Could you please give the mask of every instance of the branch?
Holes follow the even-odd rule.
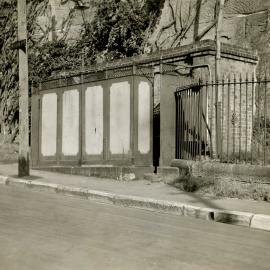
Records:
[[[169,7],[171,11],[171,15],[173,19],[173,21],[174,23],[173,22],[175,32],[177,32],[176,23],[175,13],[171,3],[169,0]]]
[[[174,25],[175,21],[176,20],[172,21],[167,25],[162,27],[159,31],[157,36],[155,40],[155,44],[158,49],[158,45],[157,43],[161,36],[164,30],[169,29],[170,27]]]
[[[169,47],[174,47],[174,46],[179,38],[181,37],[181,39],[184,37],[189,30],[193,24],[196,16],[193,16],[192,20],[190,22],[186,27],[185,29],[181,29],[181,31],[176,35],[171,43],[171,46]]]
[[[182,0],[180,2],[180,7],[179,14],[180,12],[179,16],[179,20],[181,29],[183,28],[182,15]]]
[[[170,27],[174,26],[174,30],[176,34],[177,33],[176,18],[174,9],[170,1],[170,0],[169,1],[169,6],[171,13],[172,21],[170,22],[166,25],[161,28],[158,33],[156,39],[155,37],[155,42],[154,42],[157,49],[159,48],[158,41],[160,38],[162,34],[165,30],[170,28]]]
[[[200,34],[196,36],[195,41],[197,41],[201,40],[201,38],[205,36],[216,24],[216,19],[213,23],[212,21],[212,24],[208,25],[209,26],[205,28]]]
[[[162,47],[164,43],[165,43],[169,40],[174,37],[175,34],[171,34],[173,35],[166,36],[168,37],[164,39],[160,44],[161,48]]]

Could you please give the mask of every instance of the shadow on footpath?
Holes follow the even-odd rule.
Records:
[[[176,192],[171,192],[169,193],[172,197],[174,196],[183,195],[183,194],[192,198],[193,199],[189,201],[190,204],[195,203],[199,203],[203,204],[203,207],[213,208],[221,210],[224,209],[211,201],[214,199],[219,199],[214,197],[212,198],[205,198],[192,192],[184,191],[174,186],[174,188],[178,191]],[[18,177],[18,175],[16,174],[14,174],[14,169],[17,170],[17,164],[11,163],[5,163],[7,164],[0,163],[0,174],[8,175],[13,178],[17,179],[34,180],[39,180],[44,178],[45,177],[35,175],[31,175],[26,177]],[[9,165],[12,165],[13,174],[9,174],[5,173],[5,171],[7,172],[10,170],[6,170],[4,167],[8,166],[9,168]],[[1,171],[1,164],[3,165],[3,169]],[[174,198],[168,200],[174,201]],[[173,184],[168,186],[172,186],[173,188]]]
[[[186,195],[190,196],[193,199],[188,203],[202,203],[205,207],[218,209],[221,210],[225,210],[216,204],[211,201],[214,200],[218,199],[217,197],[205,198],[192,192],[191,192],[180,190],[178,188],[174,187],[177,189],[178,189],[178,192],[172,193],[169,194],[175,196],[183,194]]]
[[[32,175],[28,176],[20,177],[17,175],[10,175],[10,177],[17,179],[33,180],[43,179],[43,177]]]

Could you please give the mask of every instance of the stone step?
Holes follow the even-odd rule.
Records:
[[[157,173],[148,173],[144,174],[144,179],[153,182],[158,182],[171,183],[175,182],[176,179],[179,178],[179,169],[174,167],[158,167],[157,169]]]
[[[153,173],[145,173],[143,177],[145,180],[152,182],[161,182],[162,180],[162,175]]]

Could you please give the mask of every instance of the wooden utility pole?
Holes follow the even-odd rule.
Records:
[[[25,176],[29,176],[29,114],[28,87],[28,70],[27,47],[27,27],[26,12],[27,14],[26,5],[26,0],[17,0],[18,24],[18,37],[17,46],[19,57],[19,148],[18,171],[18,175],[21,177]]]
[[[216,151],[217,157],[219,157],[221,153],[221,146],[222,142],[221,135],[222,134],[220,120],[220,109],[221,111],[219,100],[219,87],[217,82],[221,79],[220,69],[221,53],[221,34],[222,28],[223,14],[224,0],[217,0],[216,3],[216,47],[215,68],[215,79],[216,83],[215,92],[215,112],[216,136]]]

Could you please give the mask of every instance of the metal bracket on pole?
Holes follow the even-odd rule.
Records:
[[[11,44],[11,49],[14,50],[18,50],[20,49],[24,51],[25,53],[26,51],[26,39],[22,39],[24,40],[20,40],[15,42]]]

